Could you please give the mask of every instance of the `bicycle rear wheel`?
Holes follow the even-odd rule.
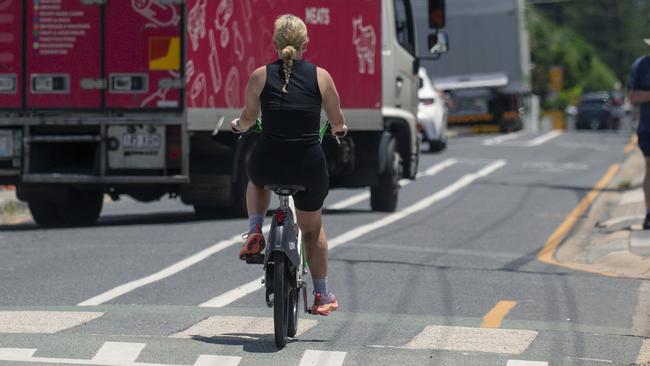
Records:
[[[277,252],[274,256],[274,277],[273,281],[274,291],[273,299],[274,303],[274,328],[275,342],[278,348],[282,348],[286,346],[289,324],[289,288],[290,290],[288,272],[286,268],[287,266],[287,257],[283,254]]]
[[[289,315],[288,324],[288,337],[293,338],[297,334],[299,317],[299,308],[300,288],[296,287],[291,287],[288,296]]]

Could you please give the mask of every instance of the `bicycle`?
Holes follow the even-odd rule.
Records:
[[[265,299],[268,307],[273,308],[274,328],[274,337],[277,348],[286,347],[287,337],[292,338],[297,334],[299,315],[300,292],[302,291],[303,304],[305,313],[311,313],[307,304],[307,286],[304,278],[307,273],[307,264],[304,252],[304,246],[290,201],[290,197],[300,191],[304,191],[307,187],[296,185],[283,185],[271,184],[263,187],[272,191],[278,196],[280,203],[278,208],[274,210],[267,242],[263,257],[246,257],[246,262],[250,264],[263,264],[265,275],[262,282],[265,286]],[[255,125],[247,133],[262,133],[262,120],[258,119]],[[329,121],[321,127],[319,132],[321,143],[329,127]],[[216,132],[224,121],[220,119]],[[336,140],[340,143],[339,138],[343,135],[336,135]]]

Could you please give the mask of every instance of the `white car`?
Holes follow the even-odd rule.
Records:
[[[429,143],[429,150],[432,152],[437,152],[445,149],[447,145],[447,103],[444,94],[436,89],[424,68],[419,68],[419,75],[420,85],[418,93],[419,102],[417,118],[418,122],[418,128],[422,134],[423,140]]]

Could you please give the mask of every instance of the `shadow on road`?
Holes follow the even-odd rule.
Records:
[[[190,338],[194,340],[205,343],[232,346],[243,346],[243,350],[246,352],[255,353],[276,353],[281,351],[283,349],[278,349],[274,342],[273,335],[271,334],[260,334],[238,333],[232,333],[223,335],[207,337],[195,335]],[[325,340],[310,340],[295,338],[293,339],[289,339],[288,343],[305,342],[314,342],[321,343],[328,342]]]

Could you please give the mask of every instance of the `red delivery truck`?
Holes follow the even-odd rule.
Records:
[[[251,71],[278,58],[272,40],[274,19],[284,13],[300,15],[308,26],[311,45],[305,57],[330,71],[336,81],[351,131],[339,144],[329,138],[324,140],[332,187],[370,187],[372,209],[389,212],[396,208],[400,177],[415,179],[419,155],[419,141],[416,125],[418,59],[411,0],[142,0],[0,0],[0,184],[16,184],[19,199],[26,201],[36,222],[45,226],[91,225],[100,215],[104,193],[116,199],[123,194],[144,202],[157,200],[166,195],[180,198],[203,216],[220,212],[245,213],[246,160],[258,136],[251,135],[239,140],[224,124],[222,133],[214,134],[219,120],[237,118],[244,101],[244,90]],[[430,0],[430,48],[438,52],[445,47],[433,47],[438,40],[444,41],[444,0]]]

